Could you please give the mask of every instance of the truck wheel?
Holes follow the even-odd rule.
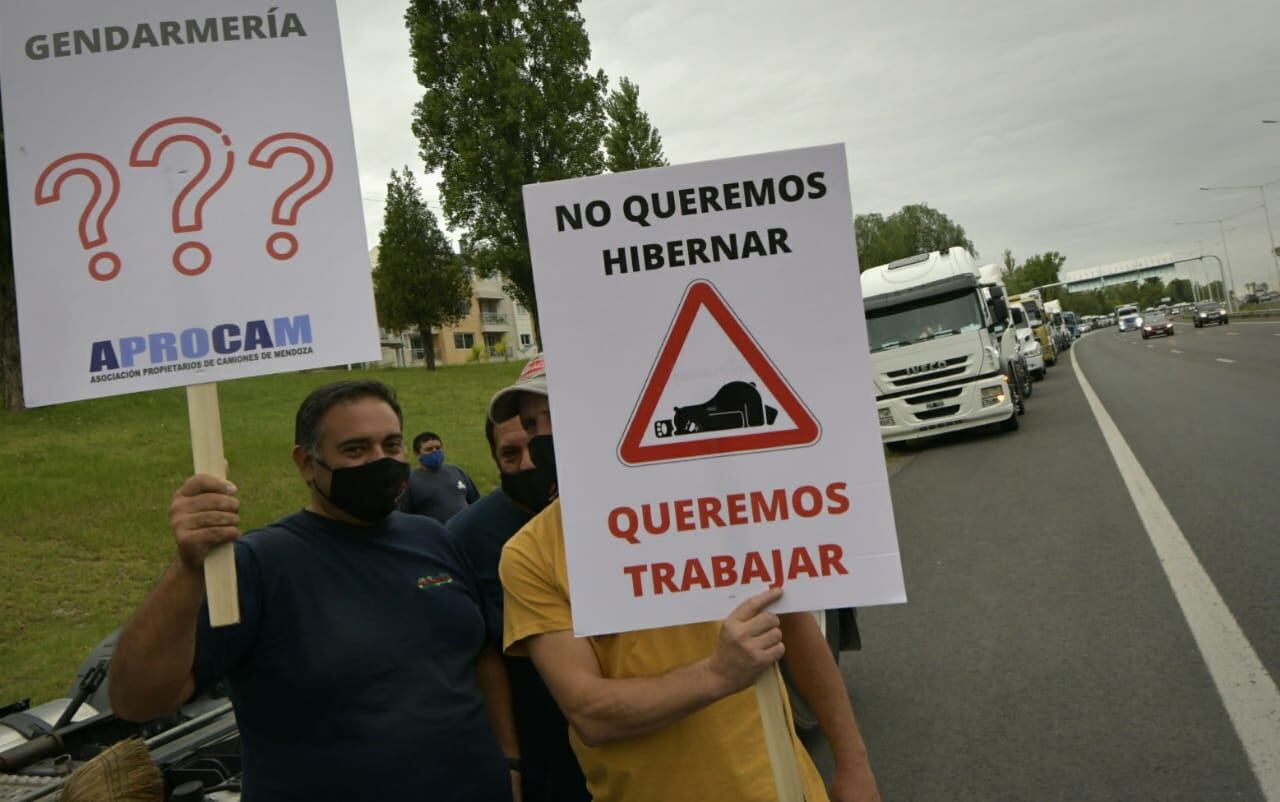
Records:
[[[817,717],[796,689],[787,664],[785,656],[781,662],[782,675],[786,686],[796,730],[805,734],[815,731],[819,726]],[[814,613],[820,629],[826,640],[835,661],[839,666],[840,622],[839,613],[835,610],[827,610]]]
[[[1010,432],[1017,431],[1020,427],[1020,423],[1018,419],[1018,415],[1016,409],[1015,409],[1014,413],[1007,419],[998,424],[1000,432]]]
[[[1015,410],[1015,417],[1025,414],[1025,404],[1021,384],[1016,380],[1010,383],[1010,390]]]
[[[1044,368],[1040,368],[1033,372],[1033,377],[1036,381],[1040,381],[1044,380],[1046,376],[1046,372]]]
[[[895,441],[886,443],[885,446],[891,451],[900,453],[907,451],[909,448],[908,441]]]

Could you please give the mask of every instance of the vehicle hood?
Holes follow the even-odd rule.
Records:
[[[925,388],[940,384],[956,383],[998,371],[998,355],[993,355],[988,349],[987,331],[980,330],[940,338],[870,354],[877,397]]]

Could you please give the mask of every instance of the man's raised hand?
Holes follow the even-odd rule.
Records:
[[[178,558],[186,568],[194,572],[202,572],[205,559],[213,548],[221,544],[233,541],[240,536],[239,502],[234,495],[238,490],[228,481],[205,474],[197,474],[188,479],[175,493],[170,508],[170,520],[178,550]]]

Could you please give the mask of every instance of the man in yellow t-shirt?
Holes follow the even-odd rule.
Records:
[[[723,621],[583,638],[574,638],[560,505],[558,499],[506,543],[499,568],[504,592],[504,647],[509,655],[529,655],[571,724],[570,739],[595,802],[701,802],[715,800],[774,802],[776,794],[753,682],[786,652],[796,687],[814,711],[835,755],[836,769],[830,797],[834,802],[880,802],[877,788],[840,673],[812,616],[806,613],[775,615],[767,610],[783,593],[776,588],[747,599]],[[518,383],[494,396],[489,416],[518,413],[531,437],[550,437],[549,406],[544,381]],[[822,781],[801,743],[792,735],[808,802],[828,800]]]

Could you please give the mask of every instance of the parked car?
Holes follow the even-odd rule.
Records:
[[[1153,336],[1173,336],[1174,330],[1172,321],[1162,314],[1155,313],[1143,319],[1141,333],[1142,339],[1147,339]]]
[[[1193,315],[1193,320],[1195,327],[1199,328],[1210,323],[1224,325],[1229,324],[1229,316],[1226,307],[1217,301],[1206,301],[1196,305]]]

